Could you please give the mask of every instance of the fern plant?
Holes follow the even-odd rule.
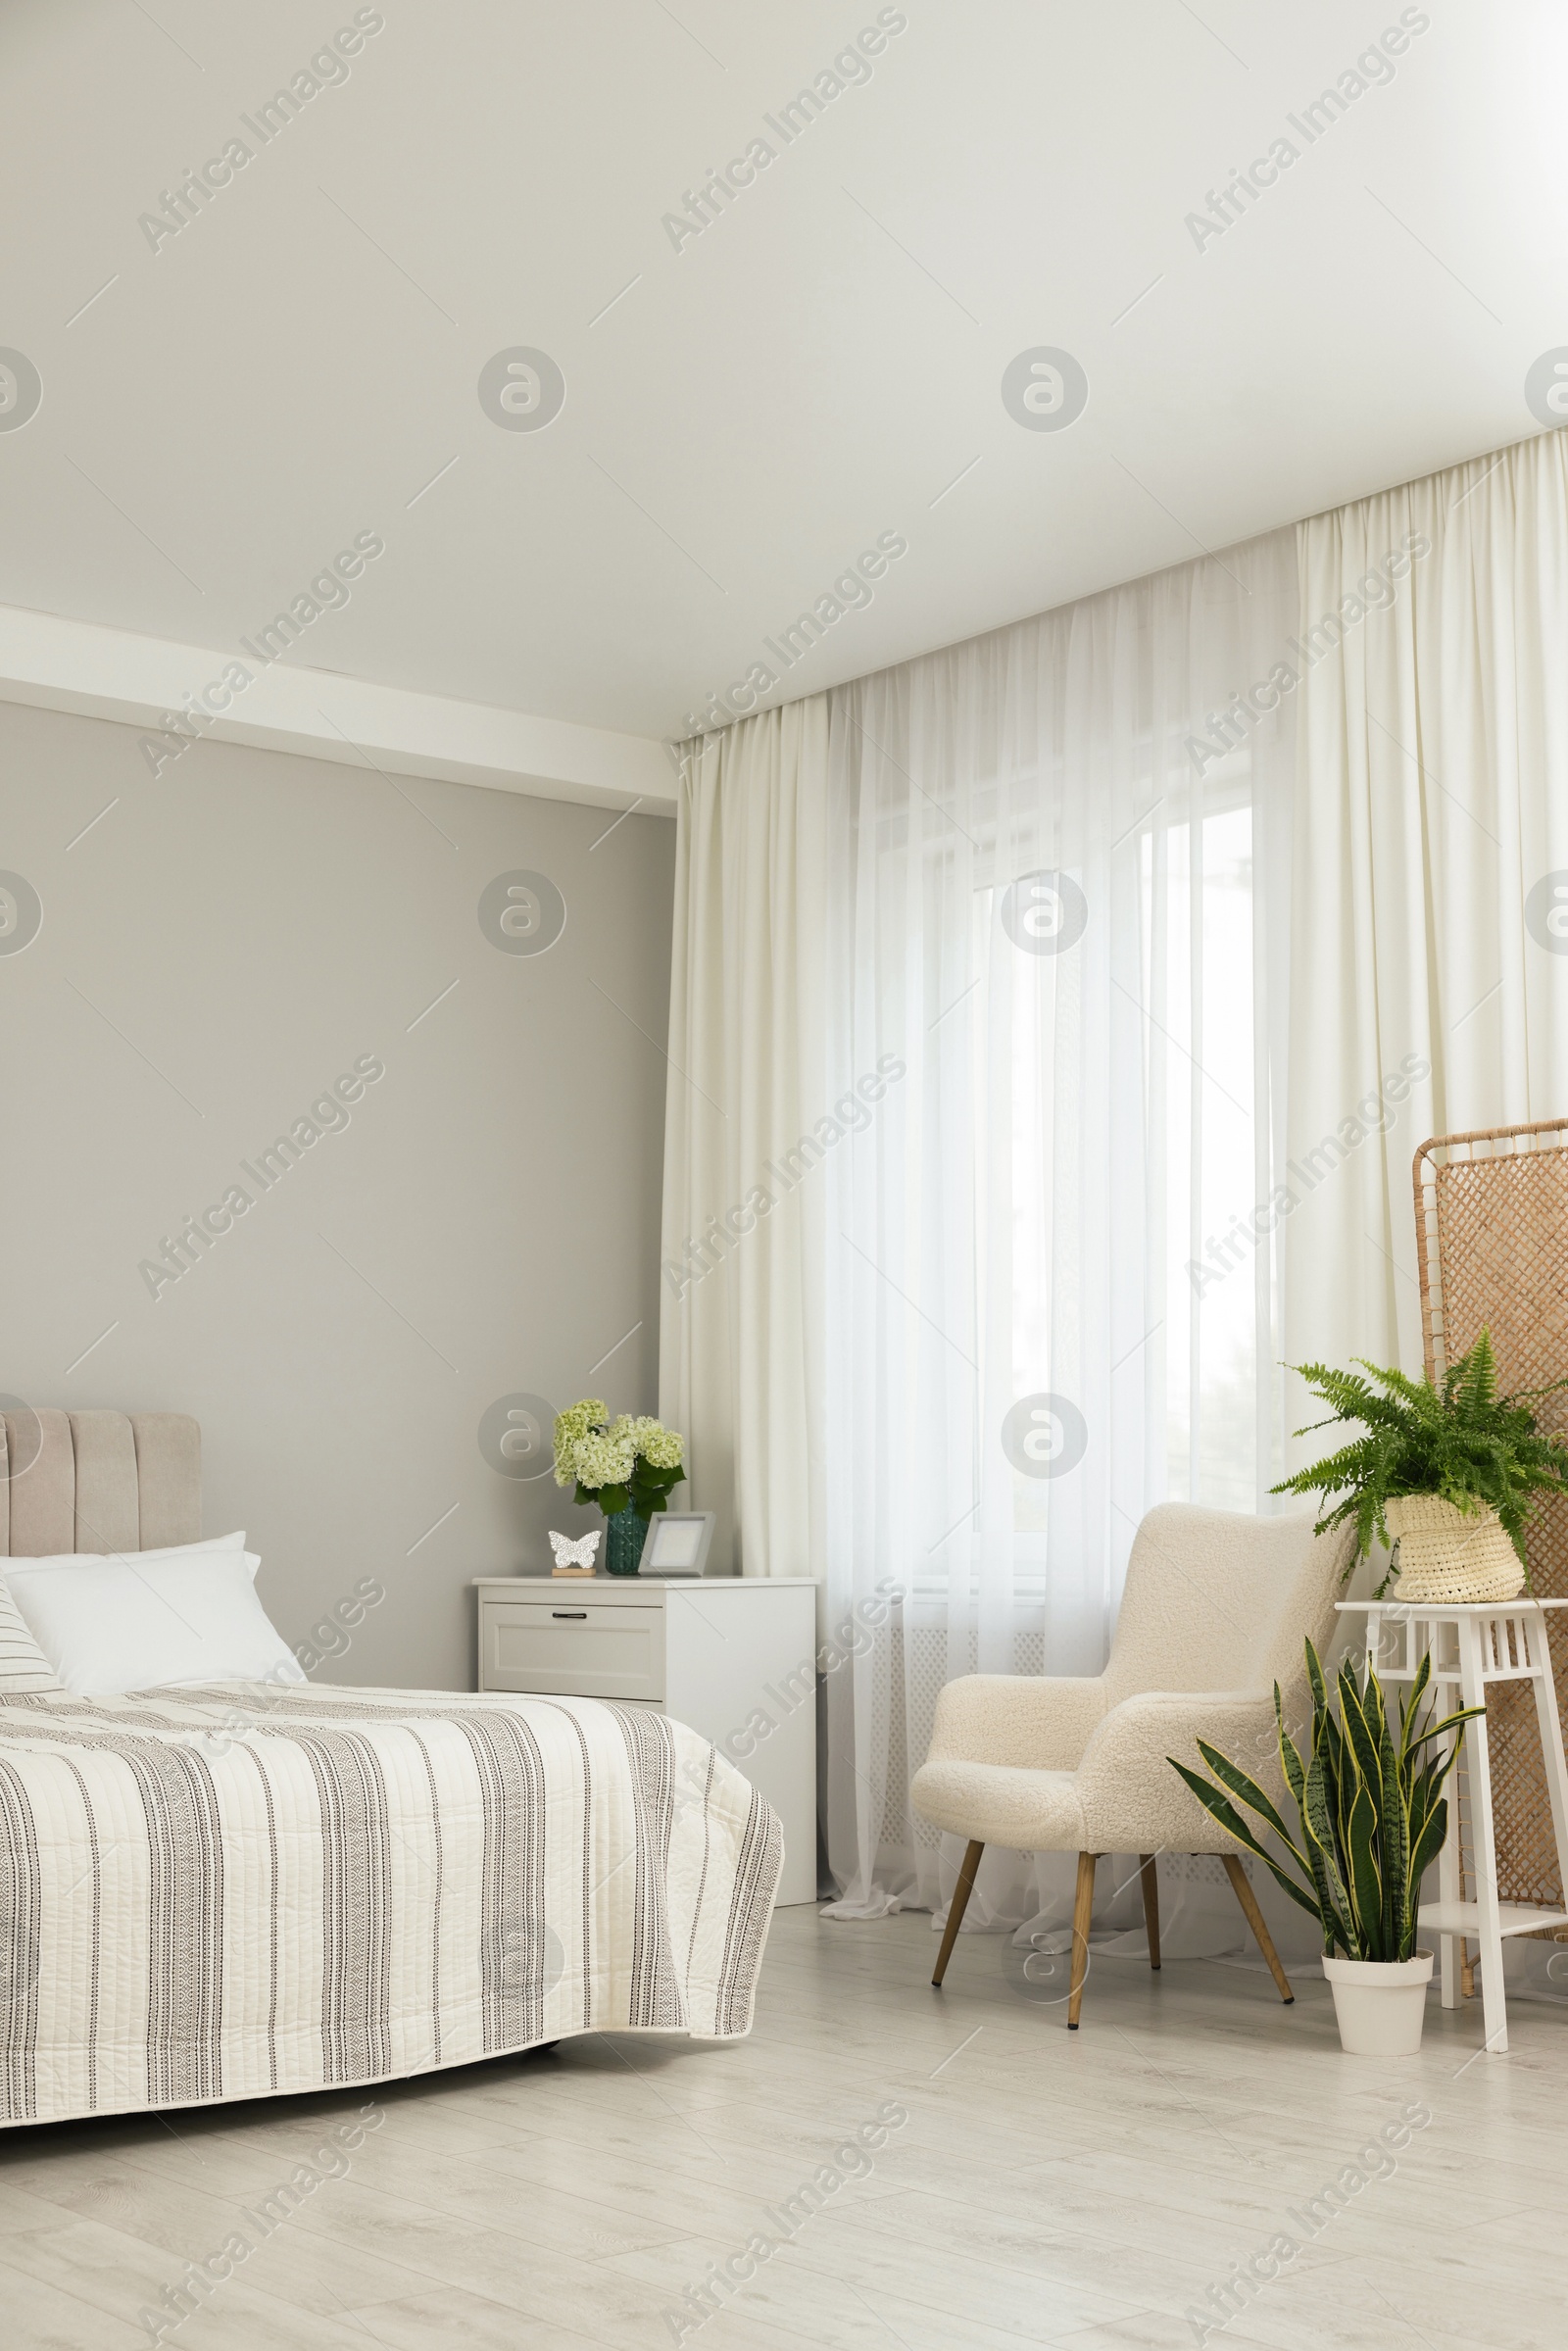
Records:
[[[1308,1640],[1305,1654],[1313,1707],[1310,1747],[1304,1760],[1285,1728],[1279,1687],[1274,1691],[1280,1761],[1300,1821],[1297,1838],[1257,1782],[1201,1739],[1196,1743],[1219,1786],[1172,1757],[1166,1759],[1225,1832],[1267,1866],[1291,1899],[1319,1920],[1326,1955],[1385,1963],[1408,1960],[1414,1948],[1422,1875],[1444,1845],[1448,1819],[1443,1786],[1458,1757],[1465,1722],[1486,1710],[1468,1707],[1437,1720],[1427,1697],[1432,1659],[1424,1653],[1395,1730],[1376,1671],[1368,1664],[1363,1686],[1352,1663],[1343,1663],[1338,1674],[1339,1721],[1335,1720],[1318,1655]],[[1293,1867],[1282,1866],[1237,1810],[1233,1795],[1276,1834]],[[1432,1743],[1456,1731],[1451,1749],[1434,1751]]]
[[[1332,1410],[1330,1418],[1296,1432],[1300,1437],[1339,1423],[1361,1423],[1367,1434],[1272,1488],[1273,1493],[1344,1496],[1315,1523],[1319,1535],[1354,1518],[1358,1545],[1345,1573],[1379,1541],[1388,1543],[1385,1504],[1401,1495],[1438,1495],[1468,1515],[1493,1508],[1523,1563],[1526,1529],[1539,1494],[1568,1490],[1568,1446],[1558,1435],[1541,1435],[1530,1403],[1568,1385],[1568,1378],[1500,1397],[1490,1333],[1484,1329],[1471,1348],[1448,1367],[1440,1386],[1356,1358],[1372,1380],[1313,1363],[1296,1368]]]

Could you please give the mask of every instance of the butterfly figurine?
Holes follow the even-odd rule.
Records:
[[[594,1575],[594,1563],[602,1530],[596,1530],[576,1541],[555,1530],[550,1530],[550,1538],[555,1557],[554,1575]]]

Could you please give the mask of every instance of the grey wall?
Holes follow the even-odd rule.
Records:
[[[0,703],[0,869],[23,875],[42,903],[41,928],[19,953],[0,905],[0,1390],[32,1404],[189,1410],[204,1426],[206,1531],[244,1526],[264,1560],[258,1590],[292,1644],[368,1575],[387,1590],[320,1680],[472,1688],[472,1576],[548,1566],[547,1529],[599,1524],[543,1478],[504,1476],[480,1448],[485,1413],[520,1395],[558,1405],[590,1392],[626,1410],[657,1409],[658,1238],[674,835],[666,818],[613,817],[590,808],[202,742],[153,779],[134,729]],[[546,875],[564,900],[565,927],[547,953],[503,952],[481,926],[478,902],[493,878],[518,869]],[[288,1132],[362,1055],[386,1072],[265,1192],[240,1166]],[[254,1203],[156,1298],[138,1266],[233,1185]]]

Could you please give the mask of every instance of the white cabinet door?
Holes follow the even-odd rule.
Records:
[[[617,1699],[662,1701],[664,1693],[663,1610],[658,1605],[575,1604],[564,1594],[559,1601],[484,1601],[481,1606],[482,1681],[489,1689]]]

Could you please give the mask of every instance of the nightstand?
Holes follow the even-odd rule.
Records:
[[[608,1577],[583,1579],[516,1576],[474,1580],[478,1602],[478,1689],[586,1697],[649,1706],[683,1721],[714,1744],[773,1807],[783,1823],[786,1858],[777,1901],[783,1906],[816,1900],[815,1705],[815,1585],[811,1579]]]

